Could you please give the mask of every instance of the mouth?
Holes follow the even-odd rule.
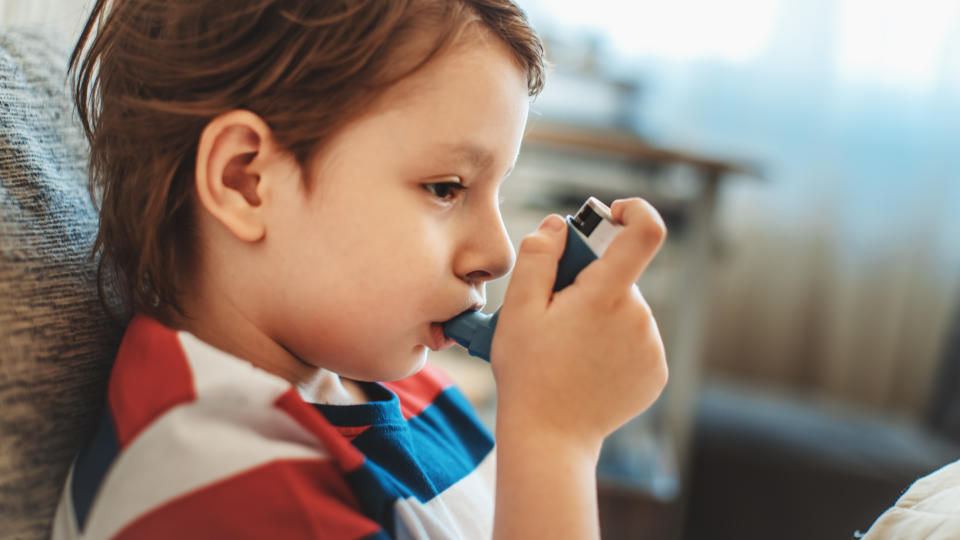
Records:
[[[441,351],[447,349],[457,343],[444,335],[442,323],[436,322],[430,323],[430,337],[427,346],[434,351]]]
[[[446,336],[443,330],[443,322],[432,322],[430,325],[430,337],[427,345],[431,350],[440,351],[447,349],[456,344],[456,341]],[[476,302],[467,309],[459,312],[452,316],[447,320],[451,319],[462,313],[473,311],[480,311],[484,306],[484,302]]]

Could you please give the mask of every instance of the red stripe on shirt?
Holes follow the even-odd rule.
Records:
[[[418,415],[431,404],[442,391],[453,384],[451,379],[437,367],[428,363],[421,371],[414,375],[400,380],[383,384],[396,393],[399,399],[402,413],[405,419],[409,419]]]
[[[143,515],[128,525],[116,536],[115,540],[190,539],[228,538],[233,539],[312,539],[321,538],[331,540],[362,538],[380,530],[380,526],[362,514],[355,498],[335,464],[328,459],[318,460],[286,460],[273,462],[229,478],[179,497]]]
[[[166,411],[179,404],[195,400],[196,396],[191,371],[175,331],[144,315],[135,315],[129,324],[123,337],[111,375],[108,392],[109,405],[115,423],[117,438],[120,448],[124,448],[135,438],[138,433]]]
[[[303,401],[296,388],[292,387],[276,400],[275,406],[284,411],[308,431],[318,437],[323,446],[342,468],[344,472],[350,472],[360,467],[364,462],[365,458],[363,454],[350,443],[350,439],[344,437],[337,427],[333,425],[310,405]],[[367,428],[363,427],[360,431]]]

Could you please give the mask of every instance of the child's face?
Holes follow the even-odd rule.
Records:
[[[499,185],[515,163],[526,121],[529,101],[525,77],[504,45],[491,36],[475,34],[390,90],[370,112],[349,124],[309,167],[311,190],[290,191],[288,200],[278,200],[267,236],[274,282],[264,288],[270,331],[279,343],[306,363],[361,380],[393,380],[417,371],[425,360],[427,347],[439,347],[437,324],[485,301],[485,281],[507,274],[515,257],[499,211]]]

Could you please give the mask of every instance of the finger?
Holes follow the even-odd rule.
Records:
[[[628,286],[637,281],[661,246],[666,236],[666,227],[662,218],[651,204],[640,198],[616,200],[611,206],[611,213],[624,227],[613,239],[602,257],[591,266],[596,266],[591,273],[598,274],[602,283],[615,287]]]
[[[524,238],[518,250],[517,259],[504,299],[504,306],[515,306],[519,308],[545,308],[550,299],[557,272],[558,262],[564,249],[566,239],[567,229],[565,221],[559,215],[549,215],[541,224],[537,230]]]

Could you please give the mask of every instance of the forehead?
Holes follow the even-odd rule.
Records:
[[[497,37],[482,34],[466,35],[411,75],[384,91],[367,110],[345,126],[323,154],[324,167],[333,167],[337,163],[363,162],[394,166],[405,176],[416,176],[441,163],[467,163],[472,170],[486,169],[506,172],[518,154],[529,105],[526,77],[509,50]]]
[[[468,102],[471,97],[480,97],[485,94],[522,94],[528,102],[526,77],[506,44],[476,22],[467,23],[452,42],[422,67],[385,90],[375,101],[369,110],[371,114],[428,107],[434,108],[448,104]],[[425,39],[412,46],[411,52],[416,56],[426,54],[428,46]]]

